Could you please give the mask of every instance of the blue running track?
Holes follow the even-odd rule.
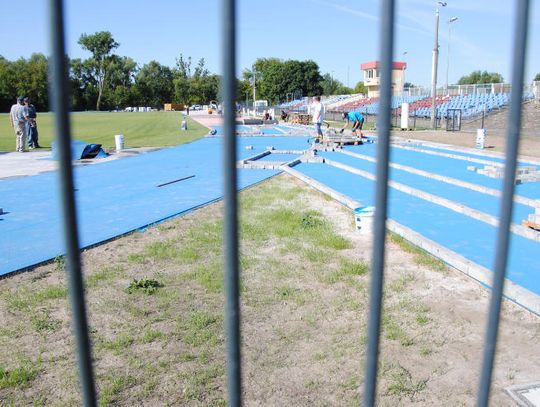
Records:
[[[88,166],[76,166],[74,170],[81,247],[86,247],[115,237],[187,211],[222,197],[222,138],[206,138],[192,143],[137,156]],[[65,252],[62,242],[58,179],[56,171],[33,176],[0,181],[0,193],[2,208],[8,214],[0,215],[0,275],[23,269],[53,258]],[[307,147],[307,137],[250,137],[239,139],[238,159],[245,158],[265,150],[267,146],[285,150],[301,150]],[[266,170],[239,170],[239,190],[274,175],[278,171]],[[156,185],[192,175],[196,177],[161,187]],[[244,148],[248,145],[254,146],[251,151]]]

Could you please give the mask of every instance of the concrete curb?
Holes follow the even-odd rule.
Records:
[[[505,159],[505,154],[497,152],[490,152],[479,149],[464,147],[458,147],[453,145],[440,143],[419,139],[412,139],[400,138],[400,139],[411,142],[424,145],[430,147],[436,148],[443,149],[460,153],[469,153],[483,156],[487,158],[494,158]],[[540,162],[537,157],[523,156],[519,156],[517,161],[522,161],[536,165],[540,166]]]
[[[450,266],[479,282],[486,287],[490,287],[493,277],[493,272],[436,243],[416,232],[388,218],[386,225],[387,228],[435,257],[440,259]],[[540,316],[540,297],[507,279],[505,279],[504,297],[533,313]],[[327,194],[339,202],[353,210],[361,205],[361,204],[297,171],[288,167],[282,169],[289,174],[303,181],[314,188]]]
[[[487,287],[491,287],[493,276],[492,271],[475,263],[456,253],[428,239],[416,232],[394,221],[389,219],[386,225],[388,229],[441,260],[450,266],[458,270]],[[536,315],[540,316],[540,297],[530,291],[505,278],[504,297],[523,307]]]
[[[497,217],[485,213],[455,202],[408,186],[394,181],[389,181],[388,185],[392,188],[419,198],[447,208],[496,227],[500,224]],[[325,159],[325,163],[374,181],[376,180],[376,176],[370,173],[329,159]],[[533,230],[517,224],[511,224],[511,232],[526,238],[540,243],[540,233]]]
[[[498,190],[463,181],[453,178],[436,174],[421,170],[416,169],[412,167],[394,163],[389,163],[390,167],[405,171],[417,175],[447,183],[479,192],[501,198],[502,193]],[[537,200],[518,195],[514,195],[514,200],[515,202],[535,208],[538,206]],[[339,149],[334,151],[336,152],[356,158],[372,162],[377,162],[374,158],[345,150]]]

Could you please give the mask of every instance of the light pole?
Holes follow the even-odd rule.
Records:
[[[331,94],[333,94],[334,90],[334,71],[331,71]]]
[[[404,95],[405,91],[405,86],[404,88],[405,82],[405,76],[404,72],[405,68],[404,66],[402,69],[402,80],[403,85],[402,90],[403,88],[402,95]],[[407,62],[405,60],[405,57],[408,53],[408,51],[404,51],[402,54],[403,58],[403,62]],[[410,91],[408,91],[408,95],[410,96]]]
[[[256,108],[255,104],[256,96],[256,73],[254,65],[252,67],[253,86],[253,115],[255,118],[256,114]]]
[[[446,2],[438,1],[438,4],[436,8],[436,16],[435,35],[435,39],[433,52],[432,71],[432,104],[431,127],[436,130],[436,90],[437,80],[438,58],[438,50],[439,46],[438,41],[439,15],[439,6],[446,7],[447,3]]]
[[[446,93],[448,96],[449,82],[449,61],[450,51],[451,33],[451,29],[452,23],[458,20],[458,17],[451,17],[448,21],[448,42],[446,72]]]

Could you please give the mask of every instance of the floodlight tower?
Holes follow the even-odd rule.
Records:
[[[432,71],[432,93],[431,91],[432,101],[431,128],[436,129],[436,90],[437,80],[438,58],[438,51],[439,47],[438,40],[439,16],[439,7],[446,7],[448,3],[441,1],[437,1],[436,14],[435,39],[433,52]]]
[[[449,84],[449,59],[450,53],[451,33],[451,29],[452,23],[458,20],[458,17],[451,17],[448,21],[448,42],[446,72],[446,94],[448,94]]]

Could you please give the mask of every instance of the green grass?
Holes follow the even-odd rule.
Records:
[[[114,338],[110,340],[106,339],[101,340],[96,342],[96,348],[100,349],[108,350],[113,352],[118,355],[122,354],[123,352],[134,344],[135,338],[131,334],[127,333],[123,333],[118,335]]]
[[[330,127],[334,128],[339,129],[343,127],[345,123],[345,121],[341,121],[325,120],[325,122],[329,123]],[[363,129],[363,131],[369,130],[373,130],[374,128],[375,122],[364,122]],[[349,125],[348,127],[349,131],[351,129],[351,125]]]
[[[61,299],[67,298],[68,292],[67,288],[62,284],[54,284],[36,292],[32,292],[26,289],[21,289],[16,292],[13,292],[6,297],[7,304],[12,310],[27,311],[31,308],[39,305],[43,305],[43,302],[50,300]]]
[[[136,384],[136,381],[134,377],[129,375],[112,375],[107,378],[107,384],[99,391],[100,395],[99,406],[107,406],[114,405],[116,401],[118,401],[119,394],[124,390]]]
[[[383,331],[387,339],[391,340],[395,340],[399,341],[402,346],[406,347],[410,346],[414,344],[414,339],[410,337],[394,318],[387,314],[384,314],[382,320]]]
[[[19,366],[14,368],[9,369],[1,365],[0,366],[0,389],[18,387],[26,387],[35,379],[41,370],[40,361],[33,363],[29,360],[21,360]]]
[[[176,145],[192,141],[199,138],[208,133],[208,129],[188,117],[188,131],[180,131],[182,117],[180,112],[111,113],[107,112],[76,112],[71,114],[72,138],[82,140],[91,143],[101,144],[105,148],[111,148],[115,146],[114,135],[123,133],[126,148],[139,147],[155,147]],[[42,147],[50,147],[53,140],[53,113],[38,113],[38,120],[39,140]],[[15,135],[9,123],[8,114],[0,114],[0,151],[15,151]]]
[[[103,283],[111,281],[121,277],[125,274],[124,270],[122,266],[105,266],[100,269],[94,273],[86,276],[85,280],[85,284],[87,288],[93,288]]]
[[[31,316],[31,322],[37,332],[44,333],[53,332],[60,328],[62,324],[62,322],[50,316],[50,310],[46,309],[38,311]]]
[[[134,293],[139,292],[149,295],[154,294],[159,288],[164,285],[155,279],[144,278],[139,280],[134,279],[126,289],[126,292],[130,294]]]
[[[399,366],[391,372],[390,376],[391,376],[389,384],[386,391],[386,395],[394,395],[400,398],[407,396],[412,402],[416,395],[427,388],[427,379],[423,380],[415,381],[409,371],[401,366]]]
[[[426,266],[431,269],[437,271],[445,271],[447,268],[446,264],[442,261],[434,257],[424,250],[414,245],[406,240],[402,237],[390,231],[389,236],[391,241],[399,245],[400,248],[406,252],[414,255],[414,262],[419,265]]]
[[[366,262],[353,261],[345,259],[342,259],[338,268],[330,271],[322,277],[322,281],[326,283],[332,284],[343,281],[347,282],[351,284],[353,278],[356,277],[365,275],[369,270],[369,266]]]
[[[211,349],[216,346],[220,341],[220,333],[223,327],[223,319],[221,315],[213,314],[203,311],[198,311],[190,314],[187,319],[181,321],[178,325],[178,327],[181,332],[180,334],[184,342],[195,347],[210,346]]]

